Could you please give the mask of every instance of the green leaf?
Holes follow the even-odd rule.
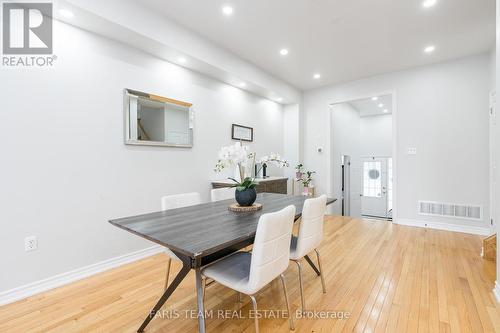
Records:
[[[236,180],[236,179],[229,177],[227,178],[235,182],[236,184],[240,184],[241,183]]]

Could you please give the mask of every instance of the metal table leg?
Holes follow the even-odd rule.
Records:
[[[198,314],[198,332],[201,333],[205,333],[205,317],[204,319],[205,313],[204,306],[203,293],[204,295],[203,286],[201,273],[201,269],[199,267],[195,269],[196,281],[197,298]]]
[[[168,287],[163,294],[144,321],[140,327],[136,332],[143,332],[146,327],[160,309],[175,290],[183,279],[184,279],[191,269],[191,263],[189,258],[181,258],[183,264],[182,268]]]

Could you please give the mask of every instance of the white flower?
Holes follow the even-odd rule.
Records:
[[[219,160],[215,168],[215,171],[219,172],[223,170],[224,168],[237,165],[241,163],[246,163],[249,157],[248,151],[248,147],[244,147],[239,143],[230,146],[226,146],[221,148],[218,154]]]
[[[265,156],[260,159],[260,162],[261,164],[272,165],[279,167],[279,168],[288,167],[289,164],[288,163],[286,160],[282,159],[280,155],[278,154],[272,153],[268,155],[270,156]]]
[[[243,146],[238,142],[233,145],[229,146],[222,147],[218,153],[219,159],[214,169],[215,172],[220,172],[226,168],[235,166],[239,166],[241,174],[241,170],[247,167],[247,162],[255,158],[255,153],[248,153],[248,146]],[[279,168],[288,167],[289,165],[287,161],[281,158],[279,154],[272,153],[267,156],[263,156],[259,161],[261,164],[272,165],[279,167]]]

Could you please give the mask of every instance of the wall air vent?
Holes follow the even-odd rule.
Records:
[[[477,220],[482,220],[482,206],[474,205],[462,205],[458,204],[442,203],[430,201],[418,201],[418,212],[420,215],[439,216],[455,218]]]

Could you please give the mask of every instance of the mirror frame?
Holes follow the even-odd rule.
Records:
[[[156,95],[150,94],[135,90],[125,88],[124,93],[124,113],[125,131],[124,136],[126,145],[155,146],[171,147],[188,148],[192,148],[194,143],[193,133],[194,131],[194,112],[192,108],[192,103],[185,102]],[[191,129],[190,134],[190,144],[185,145],[181,144],[176,144],[165,142],[156,141],[138,140],[130,138],[130,96],[147,98],[156,101],[188,108],[190,127]]]

